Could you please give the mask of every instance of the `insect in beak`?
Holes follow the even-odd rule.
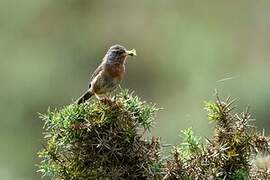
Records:
[[[136,50],[134,49],[130,50],[128,50],[126,51],[127,55],[134,56],[138,55],[136,54]]]

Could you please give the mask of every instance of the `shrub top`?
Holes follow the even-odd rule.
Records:
[[[150,142],[143,139],[143,133],[152,127],[155,113],[158,109],[154,105],[143,102],[138,97],[134,96],[126,90],[122,90],[121,93],[111,98],[107,98],[101,101],[93,99],[89,103],[85,103],[80,105],[74,104],[69,105],[58,110],[48,110],[47,114],[40,116],[44,121],[44,131],[46,143],[43,150],[39,151],[39,156],[42,160],[38,170],[44,175],[57,179],[148,179],[152,179],[158,175],[159,171],[159,140],[153,138]],[[141,133],[138,129],[142,129]]]

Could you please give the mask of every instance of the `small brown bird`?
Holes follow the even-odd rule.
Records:
[[[112,91],[119,85],[122,80],[124,76],[125,70],[125,63],[128,55],[133,56],[137,55],[136,54],[136,49],[128,50],[124,47],[120,45],[114,45],[112,46],[111,46],[106,54],[103,59],[102,62],[92,75],[88,89],[77,101],[78,104],[84,103],[85,101],[89,99],[94,95],[99,99],[99,95],[105,94]]]

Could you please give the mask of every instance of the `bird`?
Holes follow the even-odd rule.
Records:
[[[125,68],[126,60],[128,56],[137,56],[136,51],[135,49],[129,50],[127,50],[124,46],[116,44],[116,45],[111,46],[105,55],[101,63],[97,68],[92,75],[90,79],[90,82],[87,91],[83,94],[76,100],[77,104],[81,104],[85,102],[91,98],[94,94],[100,100],[100,96],[113,91],[121,82],[124,76],[125,72]]]

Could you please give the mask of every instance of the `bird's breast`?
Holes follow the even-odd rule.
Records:
[[[113,78],[121,80],[123,78],[125,70],[125,66],[122,64],[118,64],[119,63],[115,64],[106,64],[105,71]]]

